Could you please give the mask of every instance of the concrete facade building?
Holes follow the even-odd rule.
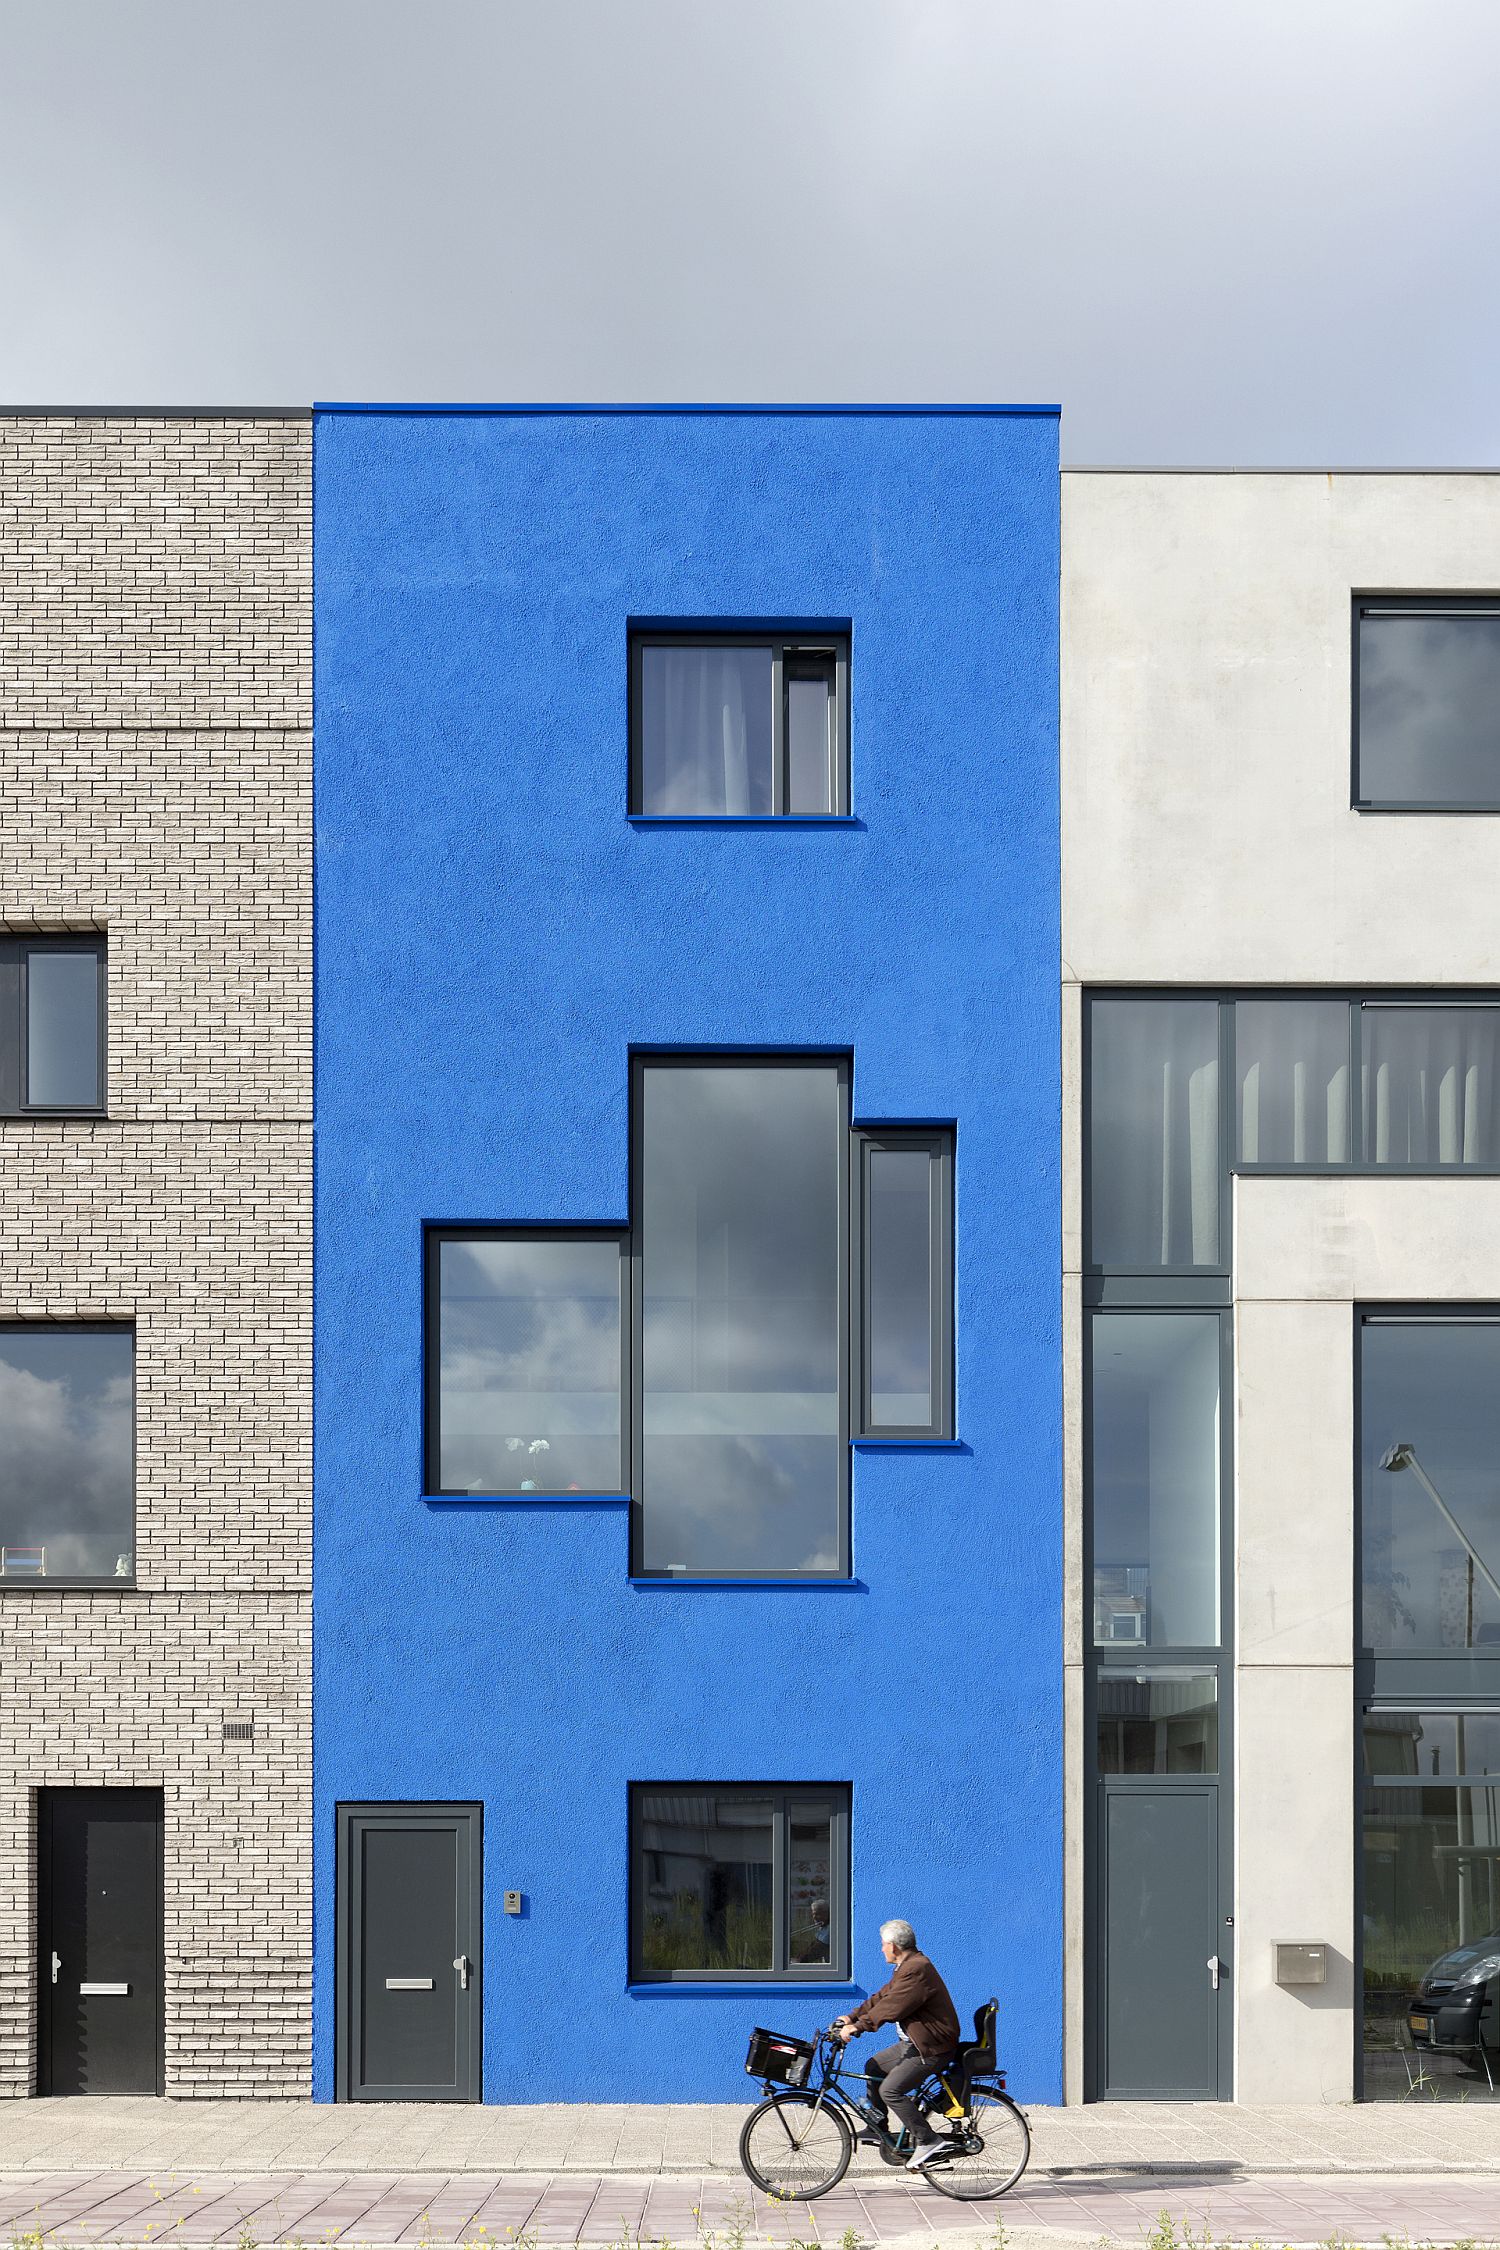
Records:
[[[1069,2095],[1184,2093],[1287,2103],[1399,2094],[1450,2069],[1486,2093],[1485,2058],[1458,2041],[1500,1976],[1500,1833],[1494,1821],[1500,1667],[1492,1370],[1500,1256],[1491,1057],[1500,962],[1494,837],[1500,480],[1490,475],[1076,473],[1063,476],[1062,759],[1067,1417]],[[1119,2035],[1146,1992],[1165,2031],[1131,2055]],[[1417,1984],[1458,1947],[1469,1949],[1422,2013]],[[1183,1543],[1201,1555],[1202,1583],[1181,1585]]]
[[[0,1890],[0,2086],[4,2092],[158,2090],[174,2095],[306,2093],[310,2075],[311,879],[311,449],[307,418],[64,415],[0,419],[0,1379],[6,1426],[0,1461],[0,1794],[5,1842]]]

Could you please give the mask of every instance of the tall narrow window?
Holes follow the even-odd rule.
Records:
[[[1090,1468],[1094,1633],[1096,1646],[1213,1647],[1219,1639],[1220,1434],[1219,1429],[1220,1317],[1217,1313],[1131,1311],[1091,1315]]]
[[[441,1231],[428,1237],[428,1491],[436,1496],[462,1494],[551,1498],[622,1492],[622,1240],[619,1235],[530,1230]]]
[[[860,1263],[861,1429],[868,1436],[938,1439],[952,1435],[952,1140],[949,1134],[865,1134],[858,1136],[859,1259]]]
[[[649,817],[688,819],[816,818],[847,811],[848,643],[846,635],[814,640],[792,638],[771,630],[735,635],[639,633],[632,638],[632,812]]]
[[[848,1974],[848,1785],[779,1787],[700,1783],[638,1785],[631,1792],[631,1856],[633,1905],[632,1980],[825,1981]]]
[[[42,1582],[132,1581],[134,1573],[134,1340],[130,1328],[37,1323],[0,1326],[0,1581],[8,1586]]]
[[[103,1108],[104,944],[100,938],[0,938],[0,1114],[98,1114]]]
[[[1500,810],[1500,599],[1385,599],[1355,602],[1355,805],[1372,810]]]
[[[844,1223],[847,1071],[842,1061],[650,1060],[637,1071],[636,1256],[638,1265],[636,1567],[647,1575],[841,1576],[847,1573]]]
[[[1090,1004],[1090,1137],[1089,1164],[1090,1259],[1091,1265],[1129,1273],[1222,1268],[1219,1004],[1213,1000],[1170,1000],[1099,997]]]

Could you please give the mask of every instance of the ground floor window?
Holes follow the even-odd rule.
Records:
[[[632,1981],[841,1979],[848,1974],[848,1789],[846,1785],[770,1785],[638,1784],[631,1799],[631,1858],[633,1909]]]
[[[1373,1709],[1365,1714],[1362,1824],[1365,2093],[1372,2098],[1407,2098],[1412,2091],[1490,2097],[1500,2085],[1500,1708],[1447,1710]]]

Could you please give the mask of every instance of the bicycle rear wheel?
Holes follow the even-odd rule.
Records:
[[[952,2134],[954,2154],[926,2168],[923,2177],[926,2182],[951,2199],[969,2201],[1001,2196],[1021,2178],[1030,2156],[1030,2135],[1025,2116],[1013,2100],[1000,2088],[980,2082],[971,2089],[964,2118],[955,2121]]]
[[[810,2200],[828,2191],[843,2177],[852,2156],[853,2139],[847,2122],[837,2106],[801,2091],[788,2091],[770,2096],[754,2108],[742,2129],[739,2146],[742,2167],[755,2186],[774,2197]]]

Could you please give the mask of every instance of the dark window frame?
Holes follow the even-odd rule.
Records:
[[[634,626],[629,629],[629,816],[647,822],[744,826],[847,820],[851,811],[850,674],[852,639],[849,627],[799,629],[775,621],[759,626],[737,622],[721,631],[699,627],[675,629],[666,623]],[[649,647],[769,647],[772,659],[772,803],[770,813],[692,812],[665,815],[646,811],[643,800],[642,749],[642,652]],[[787,811],[786,663],[816,656],[829,658],[833,673],[833,737],[831,745],[830,809],[820,813]]]
[[[130,1553],[132,1566],[129,1575],[85,1576],[43,1576],[10,1578],[0,1571],[0,1598],[13,1595],[33,1596],[58,1591],[83,1590],[136,1591],[139,1584],[139,1476],[139,1435],[138,1332],[136,1322],[6,1318],[0,1321],[0,1337],[17,1332],[45,1331],[84,1334],[128,1335],[131,1345]]]
[[[845,1985],[849,1979],[852,1896],[852,1785],[848,1782],[773,1782],[674,1779],[630,1782],[627,1827],[628,1882],[629,1984],[639,1986],[678,1986]],[[773,1968],[736,1971],[721,1969],[651,1971],[644,1968],[644,1887],[641,1881],[638,1810],[644,1796],[678,1791],[772,1801]],[[832,1802],[831,1842],[830,1957],[828,1963],[791,1963],[787,1958],[789,1910],[789,1818],[798,1803]]]
[[[1415,615],[1500,614],[1500,593],[1469,592],[1441,594],[1355,592],[1351,598],[1350,802],[1352,811],[1362,814],[1426,815],[1430,817],[1465,816],[1500,812],[1500,793],[1493,799],[1437,804],[1422,800],[1370,798],[1361,794],[1359,734],[1360,716],[1360,627],[1365,612],[1402,616]]]
[[[439,1500],[522,1506],[587,1504],[600,1499],[628,1500],[633,1452],[631,1434],[632,1386],[630,1382],[632,1306],[630,1230],[618,1226],[574,1224],[528,1225],[446,1222],[424,1226],[422,1339],[423,1361],[423,1422],[422,1467],[424,1494]],[[620,1320],[620,1481],[617,1487],[577,1493],[455,1490],[437,1482],[441,1453],[441,1368],[440,1257],[443,1243],[480,1241],[613,1242],[619,1250]]]
[[[850,1185],[849,1198],[851,1394],[854,1442],[952,1442],[955,1430],[955,1236],[954,1205],[955,1131],[950,1127],[913,1128],[856,1126],[850,1132]],[[871,1297],[868,1274],[870,1155],[882,1151],[926,1152],[933,1160],[930,1170],[930,1281],[932,1380],[935,1413],[927,1424],[876,1424],[871,1411],[870,1364]]]
[[[107,1113],[107,939],[103,933],[5,931],[0,934],[0,1118],[103,1118]],[[33,952],[91,954],[96,961],[98,1100],[91,1104],[34,1104],[28,1099],[27,1077],[29,1042],[29,961]]]
[[[850,1338],[849,1240],[851,1229],[848,1148],[854,1058],[847,1052],[684,1050],[637,1051],[631,1058],[629,1141],[631,1160],[629,1249],[630,1279],[628,1320],[629,1381],[626,1418],[630,1432],[629,1475],[631,1514],[629,1575],[656,1584],[728,1583],[805,1585],[846,1583],[852,1579],[851,1494],[851,1443],[854,1436]],[[710,1571],[706,1572],[647,1570],[643,1561],[644,1481],[642,1189],[644,1169],[641,1158],[645,1074],[653,1068],[802,1068],[837,1071],[845,1158],[838,1166],[836,1267],[840,1295],[837,1364],[839,1372],[839,1567],[827,1572]]]

